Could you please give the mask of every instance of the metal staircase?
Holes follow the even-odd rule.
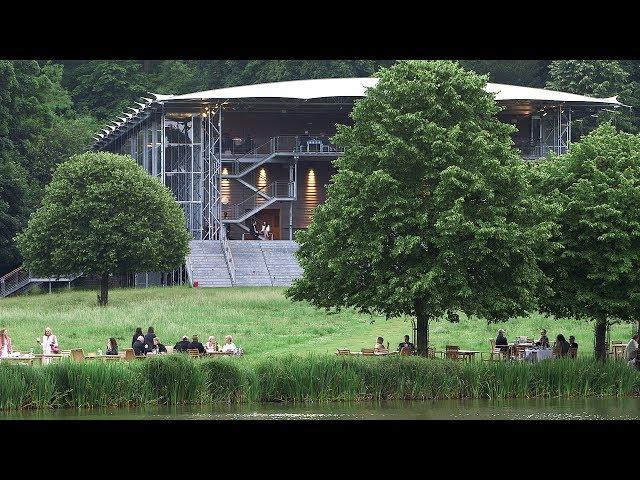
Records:
[[[37,277],[32,275],[31,272],[25,270],[21,267],[20,267],[0,277],[0,299],[20,292],[28,289],[32,287],[43,283],[70,282],[77,278],[80,275],[73,275],[66,277]]]
[[[229,223],[240,224],[261,210],[278,201],[293,201],[296,199],[295,188],[295,183],[286,181],[275,181],[261,188],[256,189],[256,193],[239,203],[233,205],[226,211],[228,216],[221,221],[224,223]]]

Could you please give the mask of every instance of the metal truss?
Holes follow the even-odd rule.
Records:
[[[206,107],[203,116],[203,198],[203,240],[219,240],[222,228],[221,224],[222,210],[221,196],[222,148],[222,105],[211,105]]]

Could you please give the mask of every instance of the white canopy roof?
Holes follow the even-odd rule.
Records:
[[[370,77],[362,78],[340,78],[301,80],[248,85],[204,91],[181,95],[170,95],[152,94],[155,99],[143,98],[145,103],[136,102],[139,108],[128,107],[133,113],[123,112],[127,119],[120,117],[102,131],[106,133],[97,143],[109,142],[116,129],[119,133],[142,119],[152,109],[162,104],[175,101],[193,101],[255,99],[290,99],[307,100],[327,98],[358,98],[366,96],[367,88],[375,87],[379,79]],[[604,98],[597,98],[550,90],[493,83],[487,83],[486,90],[494,94],[497,102],[538,102],[561,103],[597,107],[614,106],[612,107],[626,106],[618,101],[616,97]]]
[[[366,77],[364,78],[340,78],[301,80],[248,85],[197,92],[183,95],[156,95],[156,101],[163,102],[177,100],[241,99],[250,98],[283,98],[307,100],[312,99],[340,97],[365,97],[367,88],[373,87],[379,82],[377,78]],[[488,83],[486,87],[487,91],[494,93],[497,101],[522,100],[577,103],[601,105],[624,106],[614,97],[603,99],[550,90],[493,83]]]

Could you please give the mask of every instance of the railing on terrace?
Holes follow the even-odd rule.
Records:
[[[239,220],[265,207],[274,201],[281,200],[289,200],[295,198],[295,183],[287,181],[275,181],[261,188],[254,194],[243,201],[222,209],[229,215],[224,219],[229,220]]]
[[[227,175],[240,175],[247,171],[254,169],[257,163],[265,162],[272,155],[285,153],[295,155],[321,155],[330,156],[337,155],[345,151],[344,149],[336,146],[330,142],[329,136],[324,135],[292,135],[288,136],[276,136],[263,143],[257,147],[251,149],[237,156],[232,149],[223,150],[222,165],[229,168]],[[229,160],[229,156],[234,157]]]

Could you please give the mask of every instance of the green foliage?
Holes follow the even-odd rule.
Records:
[[[241,370],[237,364],[237,359],[233,358],[221,358],[219,359],[211,359],[203,361],[199,366],[206,377],[206,385],[213,401],[220,401],[230,403],[241,400],[243,395],[243,385],[246,381]]]
[[[147,92],[149,83],[145,78],[140,62],[129,60],[92,60],[75,67],[72,78],[68,78],[67,86],[76,105],[78,110],[83,113],[89,113],[99,120],[104,121],[130,107],[139,97]]]
[[[85,274],[123,274],[144,271],[168,271],[181,265],[188,250],[189,237],[184,225],[183,213],[170,192],[154,178],[150,176],[129,157],[103,152],[92,152],[75,156],[58,167],[51,182],[47,187],[42,207],[33,214],[25,231],[16,238],[27,268],[39,273],[54,276],[81,272]]]
[[[611,125],[602,125],[573,146],[569,153],[541,164],[538,189],[561,206],[561,213],[557,219],[560,229],[554,239],[562,245],[561,255],[545,265],[545,271],[551,279],[555,294],[544,301],[544,305],[551,313],[562,316],[576,316],[594,319],[608,317],[631,321],[638,312],[637,296],[640,292],[640,212],[637,207],[640,201],[640,136],[617,132]]]
[[[62,361],[42,367],[0,364],[0,410],[61,407],[86,408],[156,404],[172,405],[237,401],[244,402],[315,402],[389,400],[547,398],[638,395],[640,391],[640,373],[622,361],[611,361],[604,364],[588,359],[543,361],[533,364],[521,362],[463,362],[415,357],[381,357],[294,356],[266,358],[255,365],[238,359],[193,360],[181,353],[133,362],[81,362]],[[210,395],[202,395],[208,388]]]
[[[604,98],[618,96],[622,103],[633,106],[640,106],[640,82],[630,79],[630,72],[624,68],[622,62],[615,60],[557,60],[550,63],[547,88],[583,95]],[[624,131],[635,133],[640,132],[640,122],[636,114],[625,108],[621,108],[614,111],[600,111],[595,118],[590,116],[574,119],[572,134],[574,140],[578,139],[600,124],[611,122]],[[629,69],[633,65],[625,64]]]
[[[160,403],[177,404],[196,403],[202,393],[205,381],[205,372],[200,368],[186,355],[177,354],[145,359],[142,364],[142,374],[146,380],[145,384],[151,399]]]
[[[559,214],[555,220],[559,227],[552,240],[562,246],[561,251],[550,260],[542,263],[543,270],[552,281],[553,294],[541,299],[543,310],[557,316],[593,319],[602,324],[611,319],[630,322],[639,319],[640,309],[640,211],[640,136],[617,132],[611,125],[602,125],[573,145],[569,153],[540,164],[534,182],[540,194],[559,206]]]
[[[307,300],[319,307],[353,307],[363,312],[374,311],[388,316],[415,315],[421,309],[428,318],[437,318],[449,310],[458,310],[493,321],[504,320],[534,307],[537,293],[544,292],[545,279],[536,263],[553,225],[543,219],[547,209],[537,197],[532,196],[525,175],[525,168],[511,142],[512,127],[497,120],[498,107],[492,95],[483,90],[487,79],[466,71],[454,63],[407,61],[379,71],[380,82],[353,108],[353,127],[339,126],[334,141],[347,149],[335,162],[338,173],[332,177],[325,203],[316,208],[310,229],[297,235],[300,246],[298,257],[305,273],[286,293],[293,300]]]
[[[491,82],[531,87],[536,88],[543,88],[548,76],[548,71],[549,61],[541,60],[461,60],[460,64],[466,69],[472,70],[481,75],[488,75]]]

